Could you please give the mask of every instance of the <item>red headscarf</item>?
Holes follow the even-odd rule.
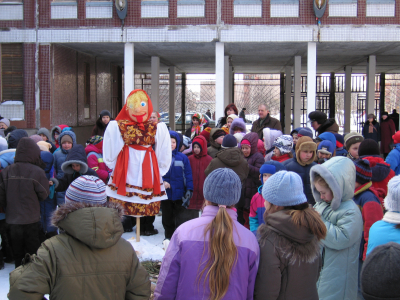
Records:
[[[151,100],[147,93],[143,90],[139,89],[135,89],[130,93],[126,99],[126,102],[122,109],[115,119],[116,120],[129,120],[133,121],[127,124],[128,125],[133,125],[137,124],[143,131],[144,127],[143,123],[147,121],[150,117],[152,112],[153,112],[153,108]],[[136,92],[143,92],[147,98],[148,102],[148,111],[146,119],[143,119],[143,116],[135,116],[137,120],[136,122],[132,120],[131,116],[129,115],[127,105],[131,97],[135,97]]]

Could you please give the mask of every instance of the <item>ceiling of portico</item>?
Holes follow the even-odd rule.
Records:
[[[328,73],[332,72],[343,73],[346,65],[352,66],[353,73],[366,73],[368,55],[376,55],[377,66],[375,72],[400,73],[400,42],[364,42],[338,43],[326,42],[317,44],[317,73]],[[160,73],[167,73],[170,66],[176,66],[177,72],[196,73],[215,73],[215,43],[134,43],[135,57],[135,73],[151,73],[151,56],[160,56]],[[284,71],[285,66],[293,65],[295,55],[302,56],[302,72],[307,73],[307,43],[292,42],[274,43],[225,43],[225,55],[228,55],[236,73],[278,73]],[[123,66],[124,60],[124,43],[68,43],[64,46],[107,60],[115,64]]]

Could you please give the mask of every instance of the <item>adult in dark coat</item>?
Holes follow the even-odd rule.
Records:
[[[257,133],[259,139],[263,140],[263,129],[265,128],[269,128],[278,130],[282,131],[282,129],[280,121],[270,116],[266,106],[267,105],[261,104],[258,108],[259,119],[253,122],[252,129],[251,127],[251,132],[253,132]]]
[[[70,184],[77,178],[83,175],[89,175],[99,177],[97,173],[92,169],[88,167],[86,153],[84,148],[81,144],[76,144],[70,150],[65,161],[61,166],[62,171],[64,172],[64,176],[61,179],[55,180],[56,184],[56,191],[61,192],[66,191]],[[72,166],[72,164],[80,164],[80,170],[76,171]]]
[[[381,135],[380,133],[381,139],[381,145],[380,150],[382,155],[383,153],[384,159],[385,159],[388,154],[391,151],[390,146],[391,142],[392,144],[392,137],[395,133],[395,125],[393,121],[388,117],[388,113],[387,112],[383,112],[380,126],[381,128]]]
[[[104,133],[111,119],[111,113],[107,110],[102,110],[100,114],[92,131],[92,136],[98,135],[100,136],[104,136]]]
[[[247,161],[249,168],[249,173],[242,187],[242,192],[241,197],[239,201],[236,205],[238,212],[238,221],[242,224],[249,229],[249,219],[250,205],[252,197],[258,192],[258,189],[261,184],[259,177],[260,175],[259,171],[261,167],[264,163],[264,159],[263,155],[259,152],[257,147],[258,141],[258,135],[252,131],[244,136],[241,142],[242,148],[246,141],[250,143],[251,150],[249,156],[245,157]]]
[[[243,152],[237,146],[237,140],[233,135],[229,134],[224,137],[222,148],[216,155],[216,156],[210,163],[205,171],[206,178],[213,170],[220,168],[228,168],[234,171],[239,177],[241,181],[242,185],[247,177],[248,177],[249,169],[248,163],[244,157]]]
[[[245,114],[246,108],[242,108],[242,109],[239,115],[239,118],[242,118],[245,123],[246,121]]]
[[[400,130],[399,129],[399,113],[397,113],[396,109],[393,109],[392,114],[389,115],[389,116],[393,121],[395,125],[396,131]]]
[[[339,127],[334,118],[330,118],[328,119],[326,114],[320,111],[313,111],[315,112],[311,112],[308,116],[311,122],[311,125],[316,132],[317,136],[325,132],[338,133],[339,129]]]
[[[238,110],[235,104],[231,103],[227,105],[224,111],[224,117],[222,117],[219,119],[216,127],[220,128],[227,123],[227,117],[231,114],[239,115],[238,114]]]
[[[373,114],[369,114],[362,130],[362,134],[365,140],[366,139],[372,139],[378,143],[381,140],[380,133],[381,135],[379,123],[376,120],[376,116]]]

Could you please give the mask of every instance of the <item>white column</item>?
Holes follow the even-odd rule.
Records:
[[[175,101],[176,81],[176,67],[173,66],[169,68],[169,125],[171,129],[171,130],[175,130]]]
[[[367,69],[367,89],[366,110],[366,114],[374,114],[375,102],[375,84],[376,64],[376,56],[374,55],[370,55],[368,60]]]
[[[316,64],[317,60],[316,49],[316,43],[314,42],[308,42],[307,61],[307,115],[312,112],[315,111],[316,107]]]
[[[301,56],[295,56],[294,63],[294,89],[293,110],[293,128],[297,128],[301,126],[301,105],[302,107],[301,98]],[[308,120],[303,120],[306,121]]]
[[[230,85],[229,84],[230,74],[229,69],[230,71],[229,62],[229,56],[224,56],[224,107],[225,107],[230,103],[229,94],[229,89]]]
[[[225,89],[224,85],[225,81],[225,69],[224,64],[225,66],[224,51],[224,43],[216,42],[215,55],[215,62],[216,70],[215,68],[216,81],[215,85],[216,95],[216,100],[215,104],[216,110],[216,122],[220,118],[224,116],[224,109]]]
[[[130,93],[130,92],[134,90],[134,44],[132,43],[125,43],[124,48],[124,88],[123,103],[125,103],[127,98]]]
[[[344,102],[344,132],[348,134],[351,130],[351,83],[352,67],[350,66],[345,66],[345,81]]]
[[[159,84],[160,64],[160,58],[156,56],[152,56],[151,59],[151,99],[153,106],[154,111],[159,111]]]
[[[284,132],[286,134],[290,134],[291,128],[291,119],[292,115],[291,110],[291,87],[292,83],[291,74],[292,67],[290,66],[286,66],[285,69],[286,76],[285,81],[285,96],[284,100],[285,102],[285,116],[284,125],[285,123]]]

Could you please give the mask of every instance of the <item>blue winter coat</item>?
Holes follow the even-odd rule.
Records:
[[[337,147],[336,149],[336,156],[342,156],[346,157],[348,154],[347,150],[341,147],[341,148],[339,151]]]
[[[390,151],[390,152],[386,158],[385,162],[389,164],[390,164],[390,168],[395,172],[395,175],[399,175],[400,173],[400,144],[396,144],[394,149]]]
[[[367,256],[372,252],[375,247],[385,244],[389,242],[395,242],[400,244],[400,229],[395,228],[396,224],[400,224],[400,213],[388,211],[384,216],[382,220],[374,223],[371,227],[369,233],[369,239],[367,251]]]
[[[5,168],[14,163],[14,160],[16,149],[9,149],[0,152],[0,165],[1,163],[0,170],[1,170]]]
[[[352,300],[357,299],[358,281],[359,250],[363,227],[362,217],[359,209],[352,199],[354,195],[356,175],[354,163],[349,159],[345,157],[334,157],[320,165],[316,165],[311,169],[310,174],[312,185],[312,190],[316,203],[314,207],[321,217],[327,228],[327,234],[324,240],[322,240],[323,248],[323,267],[317,284],[319,299],[330,300]],[[330,203],[321,200],[320,194],[316,189],[313,183],[314,178],[318,173],[327,183],[332,191],[334,197]]]
[[[63,178],[64,174],[61,167],[62,165],[65,161],[69,152],[69,150],[64,150],[60,144],[59,150],[55,152],[54,153],[54,160],[53,164],[54,168],[54,172],[56,173],[56,178],[59,179]],[[70,131],[65,131],[60,134],[58,140],[61,141],[61,139],[64,135],[68,135],[71,136],[73,143],[74,146],[76,142],[76,137],[74,132]],[[64,204],[65,192],[57,192],[57,203],[60,204]]]
[[[315,204],[315,201],[311,190],[310,175],[310,170],[315,164],[316,166],[316,162],[312,162],[311,164],[304,166],[302,166],[298,163],[296,158],[292,158],[282,163],[285,167],[287,171],[292,171],[296,173],[301,177],[303,184],[303,189],[305,196],[306,194],[307,202],[313,205]]]
[[[189,160],[186,155],[178,151],[182,143],[178,134],[174,131],[170,131],[170,135],[176,139],[177,143],[177,147],[172,152],[172,159],[170,168],[168,172],[163,176],[163,180],[167,182],[171,185],[172,188],[166,189],[167,195],[169,200],[182,200],[182,198],[185,194],[187,190],[193,191],[193,185],[192,172]]]

